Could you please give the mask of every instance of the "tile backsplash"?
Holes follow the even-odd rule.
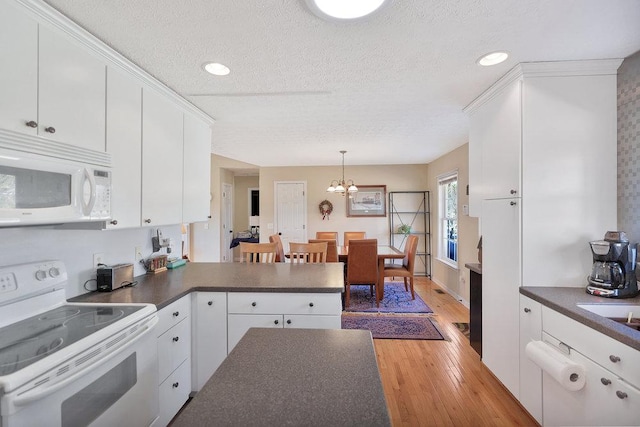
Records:
[[[618,71],[618,155],[617,168],[618,190],[618,228],[626,232],[631,242],[640,242],[640,51],[625,59]]]

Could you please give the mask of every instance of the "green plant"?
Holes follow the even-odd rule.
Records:
[[[407,224],[403,224],[398,227],[398,232],[404,234],[409,234],[411,231],[411,226]]]

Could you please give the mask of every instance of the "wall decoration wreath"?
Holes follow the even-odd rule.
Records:
[[[327,200],[324,200],[320,202],[319,206],[319,210],[322,215],[322,220],[326,220],[325,219],[329,220],[329,217],[333,210],[333,206],[331,202]]]

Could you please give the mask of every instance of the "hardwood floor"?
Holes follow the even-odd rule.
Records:
[[[442,332],[446,334],[450,341],[401,340],[374,340],[375,349],[391,420],[393,426],[535,426],[538,425],[481,362],[479,355],[472,349],[467,338],[451,322],[469,322],[469,311],[448,294],[439,294],[434,290],[440,288],[427,278],[417,278],[416,291],[433,310],[435,319]]]

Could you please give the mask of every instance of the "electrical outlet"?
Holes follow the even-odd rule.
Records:
[[[104,259],[104,254],[102,253],[97,253],[93,254],[93,265],[95,269],[99,268],[99,264],[105,264]]]
[[[134,259],[136,263],[141,261],[143,259],[142,250],[141,246],[136,246],[135,248],[135,252]]]

